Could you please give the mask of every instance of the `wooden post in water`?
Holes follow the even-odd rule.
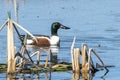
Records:
[[[12,19],[8,19],[8,23],[7,32],[7,73],[14,73],[16,68],[15,63],[15,57],[14,59],[15,53],[14,40],[14,31],[13,24],[11,20]]]
[[[82,50],[82,73],[85,72],[86,72],[86,55],[87,57],[86,52],[86,47],[87,46],[83,45]]]
[[[31,36],[31,37],[37,41],[36,37],[27,30],[21,26],[17,23],[10,19],[12,18],[9,16],[11,16],[9,12],[8,14],[8,18],[9,17],[7,21],[0,27],[0,31],[6,26],[4,25],[8,25],[7,28],[7,61],[6,59],[7,63],[7,73],[14,73],[16,70],[16,63],[15,54],[16,52],[14,44],[14,29],[13,25],[20,28],[21,29]],[[24,53],[25,49],[24,45],[22,48],[23,48],[22,53]]]
[[[80,73],[80,49],[79,48],[75,48],[74,51],[74,61],[73,59],[74,63],[74,72],[77,73],[75,72]]]
[[[73,64],[72,62],[73,66],[72,66],[74,70],[72,71],[74,71],[73,76],[73,80],[78,80],[80,77],[80,49],[78,48],[74,48],[73,59]]]

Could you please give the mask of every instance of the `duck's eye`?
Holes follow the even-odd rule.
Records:
[[[53,28],[59,28],[60,27],[60,23],[57,22],[53,24]]]
[[[60,23],[56,23],[57,26],[60,26]]]
[[[57,25],[59,25],[59,23],[54,24]]]

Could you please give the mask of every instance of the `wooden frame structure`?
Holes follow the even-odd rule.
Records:
[[[7,68],[8,66],[7,71],[9,73],[14,73],[16,70],[16,62],[14,56],[15,58],[16,49],[15,51],[14,38],[14,27],[16,30],[16,27],[18,27],[24,31],[28,34],[34,39],[36,40],[36,36],[35,38],[34,35],[33,35],[27,30],[23,27],[19,25],[19,24],[12,20],[11,21],[10,13],[9,16],[8,20],[6,20],[4,24],[0,27],[0,32],[7,24]]]

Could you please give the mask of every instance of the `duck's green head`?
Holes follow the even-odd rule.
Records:
[[[64,29],[70,29],[70,28],[65,26],[58,22],[54,22],[51,27],[51,34],[54,35],[59,35],[57,33],[58,29],[61,29],[59,28]]]

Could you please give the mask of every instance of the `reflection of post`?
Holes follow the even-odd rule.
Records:
[[[80,78],[80,73],[73,73],[72,78],[72,80],[79,80]]]
[[[87,73],[82,72],[82,80],[88,80],[87,77]]]
[[[22,74],[21,77],[22,75],[21,80],[25,80],[25,77],[23,72]]]
[[[51,62],[54,64],[58,63],[57,58],[58,53],[59,51],[59,47],[51,47]]]
[[[93,75],[92,77],[90,73],[82,73],[82,80],[92,80],[92,79]]]
[[[39,74],[41,73],[36,73],[36,80],[40,80],[40,75]]]
[[[50,80],[49,77],[49,73],[45,73],[45,76],[46,80]]]
[[[13,3],[13,0],[4,0],[5,4],[9,5]],[[24,7],[25,3],[25,0],[19,0],[19,4],[20,2]]]
[[[15,14],[16,22],[18,22],[18,5],[16,0],[14,0],[14,8]]]
[[[5,80],[12,80],[16,78],[16,75],[12,74],[7,74],[7,79]]]
[[[10,5],[8,4],[12,4],[12,0],[4,0],[5,4]]]

